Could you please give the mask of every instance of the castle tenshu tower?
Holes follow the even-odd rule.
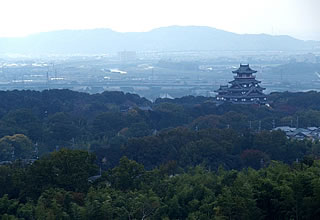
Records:
[[[258,84],[262,82],[255,79],[256,75],[252,75],[258,71],[250,69],[249,64],[243,65],[245,64],[240,64],[240,67],[236,70],[231,72],[237,75],[235,76],[233,80],[228,83],[231,84],[230,87],[227,85],[220,86],[220,88],[214,92],[218,93],[216,97],[217,101],[225,101],[234,103],[239,104],[251,104],[255,103],[260,104],[265,104],[267,100],[266,96],[263,92],[264,88]]]

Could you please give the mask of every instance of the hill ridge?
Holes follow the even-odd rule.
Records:
[[[65,30],[37,33],[25,37],[13,38],[0,38],[0,53],[4,54],[9,53],[36,54],[69,54],[76,53],[89,54],[112,53],[124,50],[143,51],[179,51],[224,50],[237,51],[246,50],[257,51],[262,50],[269,51],[280,50],[284,51],[305,50],[311,51],[320,48],[320,41],[306,41],[297,39],[287,35],[249,34],[239,34],[205,26],[169,26],[165,27],[156,28],[146,32],[118,32],[106,28],[73,30]]]

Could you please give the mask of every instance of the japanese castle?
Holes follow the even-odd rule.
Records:
[[[255,79],[256,75],[252,75],[258,71],[250,69],[249,64],[243,65],[245,64],[240,64],[240,67],[236,70],[231,73],[237,74],[232,81],[228,82],[231,84],[230,87],[227,85],[220,86],[220,88],[214,92],[218,93],[216,97],[217,101],[225,102],[225,101],[237,104],[251,104],[255,103],[260,104],[265,104],[267,100],[266,96],[263,92],[264,88],[258,84],[262,82]]]

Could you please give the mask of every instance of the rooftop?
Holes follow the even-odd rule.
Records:
[[[243,74],[250,74],[258,72],[254,70],[252,70],[249,66],[249,64],[240,64],[240,67],[236,70],[231,72],[234,72],[232,73]]]

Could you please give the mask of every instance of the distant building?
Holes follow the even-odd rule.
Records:
[[[298,62],[313,63],[317,63],[317,56],[315,54],[311,53],[306,53],[308,54],[300,54],[295,56],[295,61]]]
[[[135,61],[137,59],[136,52],[134,51],[120,51],[122,52],[118,52],[118,56],[121,62]]]
[[[162,94],[160,94],[159,98],[164,99],[174,99],[170,94],[166,93]]]
[[[263,92],[264,88],[258,84],[262,82],[255,79],[256,75],[252,75],[258,71],[250,69],[249,64],[246,65],[240,64],[240,67],[236,70],[231,72],[238,75],[234,76],[234,80],[230,81],[230,87],[227,85],[222,85],[219,89],[214,92],[218,93],[216,97],[217,101],[225,102],[229,102],[239,104],[253,104],[251,103],[265,104],[267,100],[266,96]]]
[[[320,128],[316,127],[299,128],[295,128],[287,126],[281,126],[273,129],[274,130],[280,130],[286,133],[287,138],[299,140],[309,139],[310,140],[319,140],[320,138]]]

